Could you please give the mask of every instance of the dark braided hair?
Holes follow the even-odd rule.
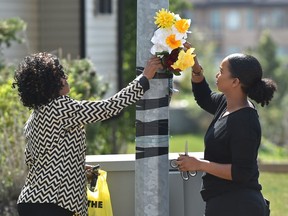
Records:
[[[15,82],[12,84],[13,88],[18,87],[18,93],[23,104],[30,109],[38,109],[40,106],[48,104],[51,100],[59,96],[60,89],[64,86],[63,85],[60,78],[65,78],[65,74],[62,66],[59,62],[59,59],[55,55],[43,52],[42,53],[38,53],[25,57],[23,61],[19,64],[18,69],[16,69],[14,78]]]
[[[243,91],[248,97],[261,104],[262,107],[269,104],[273,97],[274,93],[277,89],[277,85],[272,79],[262,78],[263,73],[262,68],[258,60],[254,57],[250,55],[236,53],[228,56],[229,69],[233,77],[240,79],[241,87]]]

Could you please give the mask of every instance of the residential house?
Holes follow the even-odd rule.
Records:
[[[261,34],[265,28],[269,30],[273,39],[278,47],[278,54],[283,55],[288,55],[288,0],[187,0],[193,4],[193,10],[186,13],[192,20],[192,29],[195,28],[203,33],[206,40],[214,41],[217,46],[218,57],[221,58],[231,53],[244,51],[248,48],[256,46],[259,41]]]
[[[2,52],[7,62],[16,64],[27,55],[33,53],[42,51],[50,52],[62,57],[80,58],[87,57],[94,63],[96,72],[103,77],[103,80],[109,81],[110,87],[109,94],[115,93],[118,89],[121,76],[120,72],[121,56],[119,49],[119,33],[118,26],[119,22],[118,1],[114,0],[41,0],[0,0],[0,19],[4,19],[14,17],[19,17],[27,23],[27,30],[21,33],[26,42],[22,44],[13,43],[10,48],[2,48]]]

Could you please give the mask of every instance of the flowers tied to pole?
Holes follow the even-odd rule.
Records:
[[[192,48],[185,50],[183,45],[186,41],[188,33],[192,33],[189,30],[191,19],[183,19],[177,14],[173,13],[163,8],[157,12],[156,11],[155,21],[154,23],[158,26],[151,40],[153,45],[150,51],[153,55],[160,57],[164,68],[168,73],[172,73],[175,75],[180,75],[180,72],[194,65],[194,59],[195,55],[193,52],[196,48]]]

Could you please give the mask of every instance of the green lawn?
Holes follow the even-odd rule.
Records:
[[[185,150],[185,144],[187,141],[188,145],[188,151],[191,152],[201,152],[204,150],[203,137],[204,136],[198,135],[171,135],[169,141],[169,152],[184,152]]]
[[[169,141],[169,152],[178,152],[180,153],[185,151],[185,146],[186,140],[188,144],[188,148],[189,152],[200,152],[204,150],[203,137],[203,135],[191,134],[186,134],[182,135],[171,135]],[[264,144],[262,144],[260,149],[259,152],[259,159],[263,162],[284,162],[288,163],[288,150],[284,148],[278,147],[268,142],[263,139],[264,140]],[[132,143],[128,145],[128,149],[127,153],[135,153],[135,143]]]
[[[263,188],[262,192],[265,198],[266,198],[271,201],[270,202],[271,216],[282,216],[287,215],[288,209],[288,189],[287,185],[288,173],[282,174],[284,173],[278,174],[280,173],[272,173],[262,172],[260,175],[260,184],[261,182]]]
[[[203,141],[203,136],[199,135],[175,135],[171,135],[169,141],[169,152],[173,153],[174,152],[184,152],[185,150],[185,144],[187,140],[188,146],[188,151],[191,152],[201,152],[204,150]],[[128,146],[127,154],[135,153],[135,143],[130,143]]]
[[[169,145],[169,152],[183,152],[185,147],[185,143],[187,140],[189,148],[188,146],[190,152],[196,152],[203,151],[204,149],[203,139],[203,135],[187,134],[185,135],[178,135],[170,136]],[[263,162],[283,162],[288,163],[288,150],[282,147],[278,147],[269,142],[264,139],[263,138],[263,143],[260,148],[259,153],[259,159]]]

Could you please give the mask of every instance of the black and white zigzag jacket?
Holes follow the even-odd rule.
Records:
[[[99,101],[77,101],[72,99],[67,96],[61,96],[42,107],[38,110],[34,110],[25,125],[24,132],[27,139],[27,143],[25,151],[26,161],[29,171],[24,185],[18,199],[18,203],[53,203],[78,214],[82,216],[87,216],[86,178],[85,173],[85,152],[86,150],[84,125],[87,124],[107,119],[117,114],[124,108],[134,103],[142,97],[145,91],[149,89],[149,80],[145,77],[140,75],[125,88],[113,96],[105,100]]]

